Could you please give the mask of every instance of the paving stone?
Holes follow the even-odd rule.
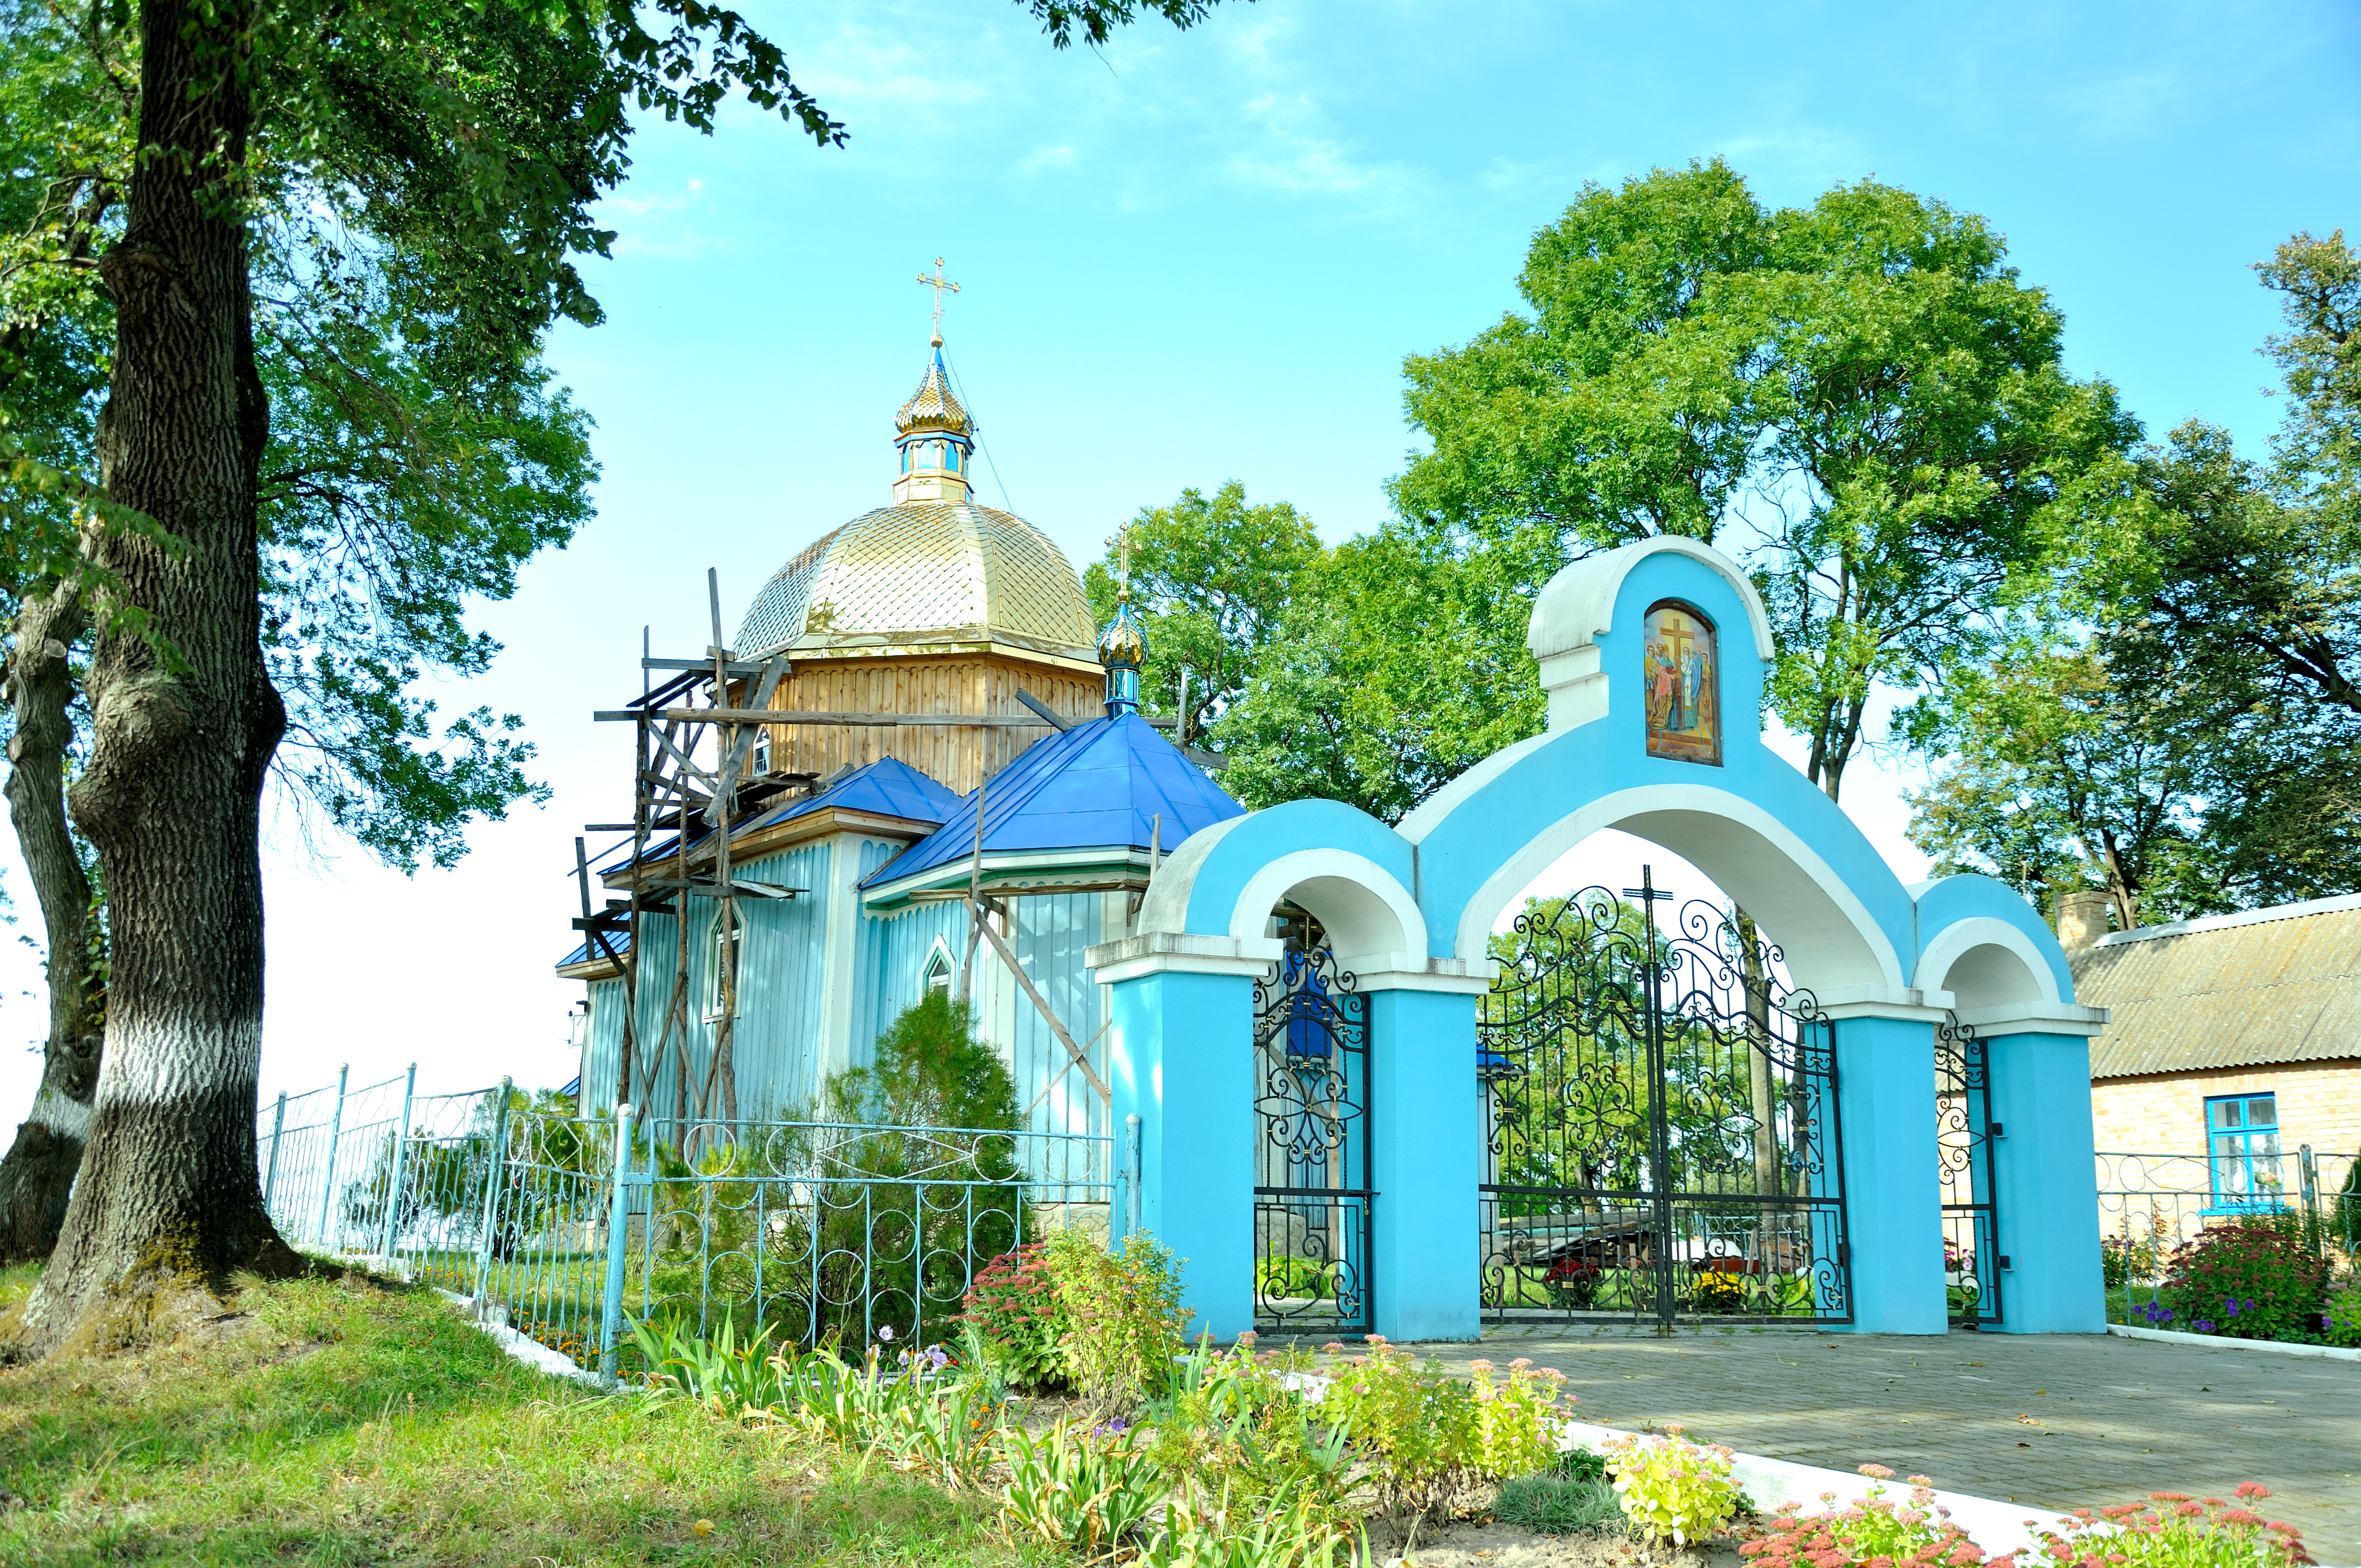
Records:
[[[1565,1372],[1582,1420],[1626,1428],[1683,1423],[1693,1436],[1754,1453],[1847,1471],[1870,1461],[1931,1476],[1940,1488],[2024,1503],[2044,1513],[2137,1500],[2154,1489],[2226,1497],[2241,1480],[2261,1481],[2273,1496],[2258,1511],[2297,1526],[2322,1563],[2361,1566],[2361,1364],[2241,1350],[2092,1336],[1958,1332],[1939,1337],[1827,1334],[1782,1329],[1686,1331],[1666,1338],[1619,1329],[1601,1332],[1556,1325],[1489,1331],[1482,1345],[1419,1346],[1455,1367],[1480,1354],[1501,1364],[1519,1354]]]

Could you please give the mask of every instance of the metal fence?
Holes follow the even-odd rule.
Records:
[[[2269,1219],[2288,1223],[2304,1245],[2343,1268],[2361,1261],[2361,1193],[2353,1190],[2356,1156],[2317,1153],[2307,1145],[2260,1168],[2256,1162],[2181,1154],[2101,1152],[2096,1157],[2103,1267],[2110,1318],[2130,1321],[2139,1307],[2157,1300],[2176,1250],[2207,1228],[2241,1220]]]
[[[412,1073],[357,1090],[346,1084],[280,1099],[259,1113],[257,1156],[271,1217],[290,1244],[467,1296],[480,1311],[589,1366],[617,1372],[628,1318],[677,1317],[709,1333],[722,1324],[809,1343],[829,1336],[865,1343],[888,1327],[907,1343],[943,1338],[977,1272],[992,1258],[1056,1228],[1079,1227],[1104,1238],[1137,1224],[1133,1158],[1118,1171],[1112,1140],[1100,1135],[767,1121],[705,1130],[690,1151],[653,1143],[629,1114],[584,1117],[553,1095],[527,1096],[509,1084],[465,1094],[417,1096]]]

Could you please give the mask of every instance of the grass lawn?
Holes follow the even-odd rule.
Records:
[[[1000,1542],[988,1501],[952,1497],[879,1465],[866,1471],[834,1450],[751,1431],[681,1403],[596,1394],[517,1365],[430,1293],[309,1281],[248,1288],[222,1318],[182,1334],[177,1343],[101,1360],[47,1362],[0,1372],[0,1563],[625,1564],[835,1563],[1010,1568],[1026,1558]],[[0,1307],[31,1288],[32,1271],[0,1272]]]

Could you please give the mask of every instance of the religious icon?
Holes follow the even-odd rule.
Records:
[[[1668,602],[1652,608],[1645,621],[1644,679],[1646,748],[1649,755],[1717,765],[1720,762],[1720,713],[1715,635],[1709,621],[1682,604]]]

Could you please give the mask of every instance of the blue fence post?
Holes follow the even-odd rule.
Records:
[[[269,1151],[263,1181],[263,1200],[266,1214],[269,1212],[274,1193],[284,1117],[288,1096],[283,1090],[277,1097]]]
[[[611,1181],[613,1189],[608,1243],[608,1263],[604,1291],[600,1341],[599,1372],[611,1382],[617,1376],[627,1256],[629,1204],[628,1187],[631,1148],[632,1110],[629,1104],[617,1105],[617,1139]]]
[[[412,1130],[416,1068],[414,1061],[407,1069],[402,1109],[389,1174],[379,1255],[390,1269],[400,1228],[402,1183],[405,1172],[407,1146]]]
[[[492,1093],[497,1097],[493,1113],[489,1157],[486,1163],[485,1190],[476,1269],[471,1294],[478,1318],[488,1317],[487,1295],[499,1218],[499,1199],[504,1177],[506,1134],[513,1080],[505,1075]]]
[[[337,1099],[333,1114],[316,1234],[310,1239],[325,1245],[331,1207],[334,1201],[335,1168],[349,1070],[349,1063],[340,1066],[337,1088]]]

